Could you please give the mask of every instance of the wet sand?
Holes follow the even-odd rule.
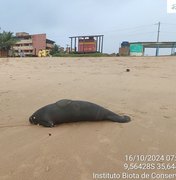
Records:
[[[88,180],[93,179],[93,173],[119,173],[128,172],[141,174],[145,171],[149,173],[155,172],[160,173],[169,173],[173,174],[175,170],[163,170],[156,168],[152,170],[134,170],[126,171],[124,168],[124,163],[131,163],[125,160],[126,155],[167,155],[175,154],[176,136],[176,57],[113,57],[109,58],[8,58],[0,59],[0,180],[17,180],[22,179],[29,180],[33,179],[40,180]],[[130,115],[132,119],[131,123],[124,124],[109,122],[88,122],[63,124],[53,128],[45,128],[41,126],[34,126],[29,124],[28,119],[33,112],[42,106],[56,101],[62,99],[86,100],[93,102],[105,107],[117,113]],[[166,159],[158,161],[160,163],[167,163]],[[134,163],[141,163],[135,159]],[[126,69],[131,69],[127,73]]]

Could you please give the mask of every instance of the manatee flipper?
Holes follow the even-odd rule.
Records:
[[[54,127],[54,124],[52,120],[49,116],[49,114],[46,114],[42,117],[43,118],[38,121],[39,126],[40,125],[42,125],[46,127]]]
[[[130,117],[125,115],[123,116],[118,115],[114,114],[110,114],[112,115],[108,115],[107,118],[107,119],[115,122],[125,123],[130,121],[132,119]]]
[[[50,121],[43,121],[39,122],[39,125],[43,125],[45,127],[54,127],[54,123]]]

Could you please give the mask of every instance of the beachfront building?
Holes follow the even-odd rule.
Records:
[[[176,42],[172,41],[162,42],[132,42],[124,41],[121,43],[121,47],[119,49],[119,56],[145,56],[145,49],[149,48],[152,49],[156,49],[156,56],[159,56],[159,49],[171,49],[171,51],[170,55],[176,55]]]
[[[55,42],[46,38],[46,34],[36,34],[30,35],[29,33],[23,32],[18,32],[17,34],[16,32],[17,43],[13,47],[14,55],[17,56],[37,56],[39,51],[42,50],[49,50],[53,48]]]
[[[103,41],[104,35],[90,35],[86,36],[77,36],[69,37],[71,41],[70,50],[71,53],[78,53],[82,54],[83,52],[83,54],[88,53],[103,53]]]

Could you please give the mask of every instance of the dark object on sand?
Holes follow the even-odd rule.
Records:
[[[108,120],[121,123],[125,123],[130,121],[130,117],[128,116],[121,116],[105,108],[90,102],[84,101],[76,101],[64,99],[57,102],[43,107],[36,111],[29,119],[30,123],[35,125],[37,124],[42,125],[46,127],[53,127],[57,124],[70,122],[85,121],[95,121]]]

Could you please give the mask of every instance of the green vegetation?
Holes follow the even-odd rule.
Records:
[[[60,53],[59,48],[61,47],[59,45],[55,44],[53,45],[55,46],[51,49],[50,54],[53,56],[58,53]]]
[[[58,53],[51,55],[54,57],[106,57],[111,56],[111,55],[100,53],[88,53],[86,54],[72,53],[67,54],[69,53]]]
[[[13,33],[11,32],[2,31],[4,32],[0,33],[0,50],[9,51],[11,48],[17,41],[13,35]]]

